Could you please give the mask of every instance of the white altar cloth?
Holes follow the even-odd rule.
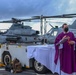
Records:
[[[57,66],[54,62],[55,50],[55,49],[54,45],[49,45],[45,44],[47,45],[39,45],[31,46],[27,46],[27,57],[30,58],[28,59],[33,58],[45,66],[54,73],[57,72],[59,75],[60,73],[60,63],[58,58]],[[71,74],[67,74],[61,71],[61,75],[76,75],[76,73]]]

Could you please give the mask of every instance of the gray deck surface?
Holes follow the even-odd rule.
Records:
[[[34,71],[30,69],[26,69],[26,70],[20,73],[15,73],[15,74],[4,70],[4,68],[0,68],[0,75],[59,75],[57,74],[53,74],[50,72],[49,72],[46,74],[38,74],[34,72]]]

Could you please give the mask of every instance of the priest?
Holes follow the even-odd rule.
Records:
[[[70,74],[74,72],[76,72],[76,65],[75,52],[75,38],[73,33],[69,31],[68,25],[65,23],[62,25],[63,32],[62,32],[56,37],[55,42],[55,51],[56,49],[55,58],[54,60],[55,62],[56,65],[59,58],[60,61],[60,69],[64,72]]]

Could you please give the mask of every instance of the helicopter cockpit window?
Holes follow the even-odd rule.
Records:
[[[23,25],[21,24],[16,24],[15,27],[23,27]]]
[[[11,27],[11,29],[23,28],[23,25],[21,24],[13,24]]]
[[[58,35],[57,34],[57,31],[53,31],[51,35],[54,36]]]
[[[25,29],[32,29],[32,27],[28,26],[24,26]]]

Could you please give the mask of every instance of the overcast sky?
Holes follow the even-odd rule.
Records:
[[[51,15],[49,16],[54,15],[69,14],[76,13],[76,0],[0,0],[0,20],[2,20],[11,19],[12,17],[19,18],[23,18],[35,16],[42,15],[46,15],[44,16]],[[11,24],[1,24],[0,22],[0,29],[5,29],[9,28]],[[39,29],[40,27],[36,25],[38,25],[40,24],[38,23],[37,22],[34,26],[34,24],[32,24],[34,28],[35,29]],[[55,23],[52,25],[60,25],[56,23]],[[64,20],[67,21],[68,23],[68,20]]]
[[[14,17],[25,17],[39,15],[55,15],[60,14],[75,13],[76,11],[76,0],[0,0],[0,21],[2,19],[6,19]]]

